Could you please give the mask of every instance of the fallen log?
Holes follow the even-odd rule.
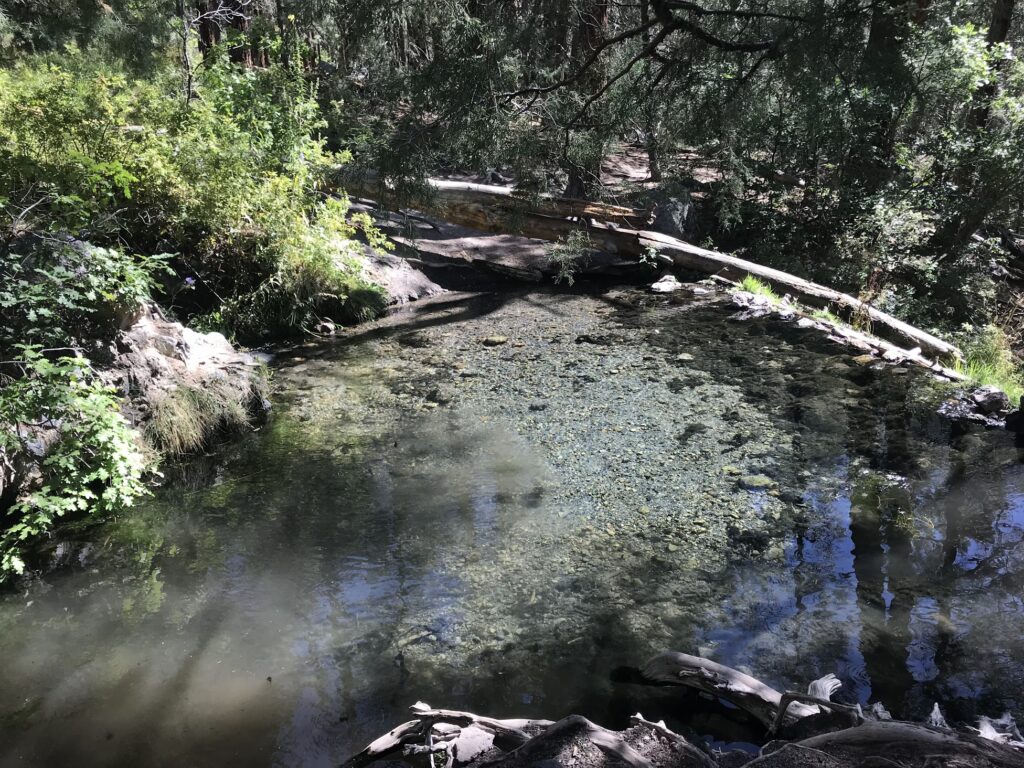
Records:
[[[571,715],[558,721],[497,720],[465,712],[423,709],[426,705],[417,704],[412,708],[422,719],[403,724],[376,740],[341,765],[345,768],[357,768],[400,752],[406,756],[446,754],[445,766],[525,766],[534,764],[557,765],[596,765],[598,756],[610,766],[634,768],[662,768],[665,744],[669,744],[673,768],[716,768],[717,764],[712,757],[661,723],[649,722],[638,713],[631,719],[632,727],[622,734],[605,728],[580,715]],[[503,730],[511,723],[517,723],[538,732],[521,743],[500,743],[496,737],[492,744],[474,744],[469,751],[459,751],[458,745],[467,727],[486,731],[496,723]],[[588,743],[595,754],[589,756],[580,754],[580,743]]]
[[[640,229],[651,224],[654,219],[653,210],[636,209],[624,206],[542,194],[525,193],[508,187],[442,179],[427,179],[425,192],[420,194],[413,193],[396,200],[404,208],[409,207],[445,215],[446,211],[464,221],[472,221],[482,225],[496,225],[501,221],[507,222],[502,231],[508,231],[509,223],[522,216],[533,223],[534,217],[558,219],[572,218],[593,219],[633,229]],[[391,191],[382,186],[372,173],[366,176],[343,177],[341,184],[348,192],[371,198],[383,204],[393,203]],[[544,226],[542,220],[533,226]],[[462,222],[444,215],[452,221]],[[557,228],[561,233],[568,230]]]
[[[808,759],[811,754],[825,755],[839,766],[895,766],[899,768],[942,766],[961,768],[1021,768],[1024,764],[1024,755],[1018,751],[972,735],[938,730],[924,725],[895,721],[869,721],[858,726],[809,738],[763,750],[767,753],[747,764],[747,768],[787,768],[793,765],[820,765]]]
[[[471,720],[472,724],[461,728],[446,721],[429,724],[416,720],[398,727],[343,764],[343,768],[355,768],[400,752],[407,757],[426,757],[425,768],[435,768],[434,755],[445,753],[445,768],[525,768],[530,765],[551,768],[692,768],[745,765],[749,768],[935,768],[942,766],[961,768],[1024,768],[1024,753],[997,740],[989,740],[981,736],[907,722],[887,720],[867,720],[856,726],[791,741],[770,741],[756,757],[707,753],[661,723],[654,723],[637,714],[631,718],[630,727],[620,733],[604,728],[576,714],[547,725],[515,748],[476,743],[463,752],[457,748],[460,739],[479,722],[506,722],[467,713],[455,713],[460,721]]]
[[[767,284],[780,295],[788,295],[803,304],[816,308],[827,308],[845,319],[868,323],[875,335],[909,348],[919,347],[923,353],[942,361],[961,359],[962,355],[956,346],[896,318],[850,295],[781,271],[734,256],[702,248],[670,236],[638,228],[649,223],[649,214],[616,206],[561,198],[520,196],[503,187],[430,179],[426,181],[429,193],[415,196],[405,204],[418,210],[433,214],[455,224],[490,233],[519,235],[555,242],[581,229],[586,232],[595,250],[639,260],[652,258],[664,265],[705,274],[718,275],[735,282],[750,275]],[[385,192],[377,182],[345,177],[338,185],[361,195],[380,198]]]

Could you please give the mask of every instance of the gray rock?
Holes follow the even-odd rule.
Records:
[[[772,488],[776,485],[775,481],[764,475],[756,474],[754,475],[745,475],[739,478],[738,482],[741,488],[748,490],[766,491]]]
[[[665,275],[650,286],[650,290],[655,293],[670,293],[678,291],[682,289],[684,285],[671,273]]]
[[[996,387],[992,386],[983,386],[975,390],[971,396],[973,403],[977,406],[978,410],[985,414],[991,414],[1004,413],[1010,410],[1010,402],[1008,397],[1003,391]]]
[[[693,203],[688,192],[683,191],[679,196],[670,198],[658,205],[655,214],[655,220],[651,227],[655,231],[685,240],[691,239],[697,230],[696,213]]]
[[[444,289],[428,278],[425,274],[414,268],[404,259],[395,255],[378,253],[367,247],[356,258],[360,262],[363,277],[368,281],[381,286],[388,297],[388,304],[400,305],[426,297],[444,293]]]

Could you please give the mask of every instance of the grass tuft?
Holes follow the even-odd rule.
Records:
[[[215,381],[203,381],[202,386],[184,384],[154,397],[151,402],[152,416],[145,433],[148,441],[164,453],[171,455],[181,455],[196,451],[205,446],[217,431],[237,431],[249,423],[249,417],[243,397],[237,387]]]
[[[1018,404],[1024,392],[1024,376],[1014,357],[1008,340],[1004,331],[997,326],[989,325],[979,330],[970,333],[963,344],[964,360],[956,363],[954,369],[965,376],[975,384],[995,386],[1004,391],[1014,405]]]
[[[844,325],[842,319],[828,309],[818,309],[811,312],[811,317],[831,323],[835,325]]]
[[[780,297],[776,294],[768,284],[749,274],[748,273],[738,284],[739,289],[746,292],[767,297],[775,304],[781,301]]]

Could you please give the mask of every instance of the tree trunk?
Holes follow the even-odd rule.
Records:
[[[656,92],[652,90],[644,101],[644,144],[648,159],[650,180],[654,182],[662,181],[662,173],[658,139],[659,121],[659,112]],[[650,18],[650,11],[649,0],[641,0],[640,9],[641,24],[647,24]],[[644,81],[651,81],[651,69],[650,58],[644,60],[645,76]],[[642,36],[642,43],[645,47],[650,44],[651,37],[649,32],[645,32]]]
[[[933,241],[934,245],[947,253],[964,246],[976,231],[981,228],[1000,195],[986,183],[983,164],[979,163],[976,150],[968,155],[953,174],[954,185],[960,192],[959,196],[960,204],[936,232]],[[988,128],[992,104],[998,93],[999,64],[989,81],[975,92],[969,110],[967,126],[974,142],[979,143],[984,141],[983,134]],[[986,37],[987,44],[989,48],[1006,42],[1012,22],[1016,0],[994,0],[989,28]]]
[[[287,14],[285,6],[285,0],[275,0],[275,10],[276,22],[281,42],[281,62],[287,68],[290,63],[290,45],[291,41],[289,36],[288,29]]]
[[[857,77],[857,85],[867,93],[864,103],[855,106],[856,134],[850,156],[848,182],[860,196],[874,194],[892,177],[892,157],[899,111],[908,98],[912,84],[912,78],[902,54],[902,45],[908,34],[910,17],[903,0],[880,0],[872,4],[868,38]]]
[[[543,24],[545,35],[544,60],[545,64],[550,67],[556,67],[564,62],[566,54],[567,40],[569,36],[569,5],[568,0],[548,0],[546,9],[543,18]]]
[[[198,19],[198,41],[201,54],[206,57],[221,40],[221,30],[219,25],[210,15],[211,9],[209,0],[204,0],[195,6]]]
[[[574,157],[566,157],[565,161],[569,178],[563,195],[571,198],[592,199],[600,186],[600,174],[603,157],[603,139],[592,129],[582,131],[582,149],[577,151]],[[590,0],[580,16],[580,23],[573,49],[573,66],[580,67],[594,53],[604,40],[608,25],[610,0]],[[576,89],[583,97],[600,89],[604,79],[604,67],[596,61],[577,82]]]
[[[239,34],[229,49],[229,59],[233,62],[242,65],[246,68],[252,68],[254,63],[253,56],[253,50],[249,38],[249,34],[251,26],[251,18],[240,9],[236,7],[230,21],[230,27]]]
[[[184,96],[186,107],[194,97],[194,68],[192,62],[190,45],[191,43],[192,23],[187,14],[184,0],[176,0],[176,13],[182,26],[180,35],[181,45],[180,55],[183,72],[182,76]]]

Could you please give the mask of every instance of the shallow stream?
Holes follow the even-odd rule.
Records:
[[[923,374],[896,366],[863,365],[813,332],[770,320],[737,322],[718,298],[679,302],[613,289],[598,295],[534,292],[443,296],[333,342],[286,351],[276,360],[276,413],[260,432],[173,469],[151,500],[112,523],[54,546],[55,571],[0,597],[0,765],[159,766],[332,766],[402,720],[414,701],[502,716],[558,717],[575,711],[614,728],[635,711],[720,741],[757,739],[690,695],[628,683],[623,670],[666,648],[701,653],[786,689],[834,671],[844,683],[840,699],[882,702],[898,717],[922,718],[938,700],[950,719],[1024,712],[1024,464],[1007,432],[958,432],[933,413],[938,393]]]

